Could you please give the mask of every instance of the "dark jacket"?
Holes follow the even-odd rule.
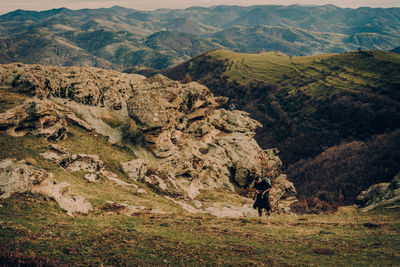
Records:
[[[269,192],[266,192],[263,196],[262,194],[264,191],[270,188],[272,188],[271,184],[265,179],[261,179],[263,180],[259,183],[255,183],[254,186],[254,188],[260,192],[257,196],[256,200],[253,206],[253,208],[257,208],[261,209],[264,208],[267,210],[271,210],[268,199],[269,197]]]

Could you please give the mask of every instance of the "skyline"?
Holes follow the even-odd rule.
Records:
[[[301,5],[325,5],[330,4],[341,7],[353,8],[364,7],[380,7],[385,8],[396,7],[400,7],[400,1],[396,0],[385,0],[381,1],[363,0],[353,0],[349,1],[341,0],[336,1],[326,0],[270,0],[266,1],[260,0],[250,0],[246,1],[240,0],[171,0],[167,2],[158,0],[147,1],[131,0],[68,0],[64,1],[50,0],[39,0],[27,2],[24,0],[16,0],[12,1],[6,0],[0,0],[0,14],[4,14],[18,9],[39,11],[65,7],[69,9],[98,8],[118,6],[140,10],[154,10],[160,8],[182,9],[194,6],[199,6],[208,7],[218,5],[237,5],[241,6],[262,5],[292,5],[296,4]]]

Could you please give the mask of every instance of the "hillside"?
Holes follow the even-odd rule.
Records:
[[[0,66],[0,266],[44,266],[141,265],[271,265],[276,266],[299,265],[393,265],[399,261],[399,201],[363,213],[354,206],[333,209],[321,200],[313,211],[328,211],[332,214],[292,214],[291,210],[296,201],[296,190],[281,169],[282,163],[274,149],[262,150],[253,138],[260,124],[241,110],[228,111],[220,107],[226,102],[226,98],[214,96],[207,87],[194,82],[183,84],[159,75],[151,78],[101,69],[72,67],[60,68],[16,63]],[[252,207],[253,190],[249,190],[256,174],[270,176],[273,187],[270,192],[273,212],[270,217],[256,218],[256,212]]]
[[[181,62],[201,53],[215,49],[228,49],[243,52],[280,51],[293,56],[353,51],[359,48],[387,50],[400,46],[400,8],[382,9],[365,8],[353,9],[345,9],[333,6],[294,6],[252,6],[248,7],[230,6],[216,6],[208,8],[194,7],[180,10],[162,9],[151,11],[141,11],[119,7],[96,9],[69,10],[65,8],[55,9],[39,12],[18,10],[0,16],[0,63],[20,62],[34,64],[65,66],[91,66],[111,69],[122,70],[132,66],[162,69]]]
[[[391,51],[391,52],[398,53],[399,55],[400,51],[400,47],[398,47],[392,50]]]
[[[353,202],[358,192],[377,182],[390,181],[399,170],[399,164],[400,86],[400,56],[394,53],[377,51],[367,51],[299,57],[293,57],[277,52],[253,54],[244,54],[227,51],[214,51],[198,56],[183,64],[168,69],[162,72],[171,78],[186,81],[198,81],[212,89],[214,94],[229,97],[231,102],[238,108],[249,112],[251,116],[263,124],[263,128],[257,131],[256,138],[263,148],[277,147],[288,174],[294,183],[301,197],[323,195],[334,202],[344,197],[345,201]]]

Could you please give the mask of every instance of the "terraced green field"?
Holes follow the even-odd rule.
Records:
[[[400,85],[400,55],[381,51],[369,51],[353,52],[338,54],[327,54],[311,56],[291,57],[279,52],[269,52],[254,54],[237,53],[225,50],[217,50],[205,54],[212,60],[222,60],[227,67],[221,74],[231,81],[235,81],[246,84],[252,81],[257,81],[280,85],[289,89],[289,93],[294,94],[299,90],[314,97],[331,95],[338,92],[343,91],[375,94],[384,93],[386,88],[393,83]],[[193,71],[197,69],[196,58],[192,61]],[[389,93],[399,93],[397,92],[386,92]],[[381,92],[376,90],[384,90]]]

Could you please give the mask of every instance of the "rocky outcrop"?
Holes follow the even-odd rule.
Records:
[[[130,129],[125,136],[126,140],[145,146],[152,155],[136,153],[138,157],[149,158],[148,165],[157,170],[155,175],[143,178],[147,183],[171,194],[182,194],[194,199],[201,191],[218,187],[233,189],[232,183],[241,187],[247,187],[252,183],[254,175],[262,173],[269,176],[275,185],[273,197],[279,200],[295,196],[296,192],[292,183],[288,182],[286,176],[282,175],[280,159],[276,155],[277,151],[271,150],[263,151],[254,140],[255,130],[262,125],[248,117],[247,113],[240,111],[229,111],[218,108],[219,104],[207,88],[196,83],[182,84],[169,80],[163,76],[159,75],[147,80],[147,86],[141,90],[137,90],[127,102],[129,115],[132,119]]]
[[[358,195],[357,200],[364,211],[375,209],[375,208],[385,206],[385,207],[396,206],[400,206],[400,172],[394,178],[391,183],[381,183],[373,185],[369,188],[367,190],[363,191]]]
[[[121,162],[122,167],[123,171],[127,174],[130,179],[136,182],[142,181],[145,177],[147,172],[147,163],[145,160],[141,159],[135,159],[137,160],[133,160],[125,162]]]
[[[227,99],[215,98],[208,88],[197,83],[182,84],[160,75],[147,79],[143,76],[125,74],[93,68],[56,68],[33,65],[12,64],[0,66],[0,86],[11,87],[18,91],[49,99],[56,104],[58,110],[69,122],[87,130],[92,130],[109,137],[110,143],[128,146],[135,155],[135,160],[121,164],[124,171],[133,182],[144,182],[161,194],[194,199],[203,191],[218,188],[233,191],[238,187],[250,187],[255,175],[265,175],[271,179],[274,189],[271,195],[279,205],[288,205],[282,200],[294,198],[295,190],[281,170],[281,162],[274,150],[263,151],[254,139],[255,131],[261,124],[250,118],[248,113],[239,110],[229,111],[218,107]],[[85,178],[89,181],[96,182],[103,176],[125,184],[110,172],[105,173],[104,164],[95,156],[82,154],[72,155],[62,152],[56,153],[52,151],[43,157],[56,161],[67,170],[72,171],[78,169],[87,171]],[[280,211],[286,209],[274,204]]]
[[[54,103],[46,99],[41,100],[36,98],[31,98],[20,105],[10,109],[0,114],[0,129],[6,129],[8,134],[12,136],[24,136],[27,134],[38,136],[43,136],[51,140],[64,139],[66,136],[67,124],[63,116],[60,116],[55,109]]]
[[[47,196],[55,200],[62,209],[66,210],[68,215],[73,216],[73,213],[87,214],[92,208],[91,204],[82,197],[80,196],[72,196],[70,193],[70,186],[67,182],[57,183],[54,179],[54,175],[31,165],[30,166],[26,160],[17,161],[14,159],[5,159],[0,162],[0,198],[8,198],[14,193],[22,193],[29,191]]]
[[[38,185],[33,187],[30,191],[44,195],[48,196],[55,200],[62,209],[67,211],[67,215],[73,216],[73,213],[87,214],[93,210],[92,206],[86,199],[81,196],[72,196],[70,193],[70,185],[66,182],[58,183],[53,179],[47,179],[42,182]]]
[[[90,182],[98,182],[102,176],[109,180],[113,181],[119,185],[128,186],[132,186],[136,187],[136,185],[127,183],[119,179],[116,174],[106,170],[104,162],[100,160],[97,155],[75,154],[69,154],[67,149],[55,144],[49,146],[49,151],[39,154],[44,158],[48,160],[54,161],[67,171],[72,172],[82,171],[86,172],[83,178]]]
[[[115,110],[121,109],[122,101],[128,99],[137,82],[146,78],[142,76],[133,74],[129,75],[117,72],[95,68],[89,68],[69,67],[65,68],[55,67],[48,67],[37,65],[29,65],[14,63],[15,64],[0,65],[0,85],[3,87],[13,87],[23,92],[40,97],[46,98],[51,96],[70,99],[78,103],[82,103],[90,105],[102,105]]]
[[[273,180],[272,184],[273,188],[271,189],[270,194],[271,204],[273,209],[279,212],[283,212],[285,213],[290,212],[290,205],[296,201],[297,201],[296,196],[296,190],[292,182],[288,180],[285,174],[280,174]]]
[[[14,159],[5,159],[0,161],[0,198],[6,198],[10,197],[14,193],[21,193],[25,192],[30,189],[35,185],[40,184],[44,180],[53,178],[52,174],[47,173],[47,172],[34,167],[28,164],[26,160],[17,161]]]

